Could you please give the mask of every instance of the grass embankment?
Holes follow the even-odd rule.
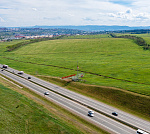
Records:
[[[2,134],[9,133],[13,134],[14,133],[38,133],[51,134],[62,133],[60,134],[71,133],[75,134],[82,133],[97,133],[106,134],[108,133],[95,126],[89,123],[67,111],[63,109],[42,97],[32,92],[25,88],[21,89],[11,83],[8,82],[2,79],[0,81],[0,109],[1,113],[0,120],[0,133]]]

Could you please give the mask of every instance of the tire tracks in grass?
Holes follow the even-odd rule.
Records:
[[[146,85],[150,85],[150,84],[145,83],[141,82],[137,82],[123,79],[113,77],[109,76],[107,76],[99,74],[86,71],[78,70],[78,71],[89,74],[102,77],[110,79],[114,79],[115,80],[127,82],[139,84]],[[3,58],[15,61],[25,63],[37,65],[48,66],[59,68],[70,70],[75,71],[77,71],[77,69],[73,69],[65,67],[63,67],[55,65],[51,65],[41,64],[29,62],[21,61],[6,57],[3,57]]]

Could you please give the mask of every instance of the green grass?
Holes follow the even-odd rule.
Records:
[[[150,33],[146,33],[148,34],[122,34],[124,35],[128,35],[142,37],[149,45],[150,43]],[[117,36],[123,35],[121,34],[117,34]]]
[[[149,111],[150,81],[150,70],[149,72],[150,64],[150,51],[148,50],[146,51],[141,47],[134,43],[134,41],[128,39],[114,38],[97,38],[93,36],[88,37],[90,38],[80,39],[65,39],[46,41],[30,44],[22,47],[14,51],[10,52],[6,52],[6,46],[17,42],[4,43],[0,43],[1,51],[0,60],[0,64],[6,64],[15,69],[22,70],[27,73],[34,75],[41,75],[43,79],[46,76],[58,77],[58,78],[72,74],[77,73],[77,62],[79,66],[79,73],[82,71],[84,74],[83,81],[80,83],[87,84],[93,85],[95,86],[83,85],[78,85],[79,83],[68,83],[63,85],[72,90],[91,97],[98,100],[114,106],[128,112],[133,113],[141,117],[145,118],[149,115]],[[146,36],[142,38],[147,38],[147,41],[149,41],[149,37],[145,35]],[[106,88],[108,87],[115,87],[119,89],[111,88]],[[57,84],[63,82],[59,79],[60,80]],[[127,90],[132,92],[126,92]]]
[[[150,37],[150,33],[146,33],[148,34],[131,34],[133,35],[141,37]]]
[[[110,38],[112,37],[108,34],[100,34],[96,35],[78,35],[68,36],[64,36],[63,39],[90,39],[103,38]]]
[[[10,134],[17,133],[42,133],[46,134],[51,133],[52,134],[61,133],[63,134],[74,133],[74,134],[83,133],[80,131],[75,127],[74,127],[70,124],[64,121],[63,121],[56,116],[49,112],[41,106],[31,100],[30,100],[24,96],[12,90],[1,85],[0,86],[0,109],[1,113],[0,120],[0,133],[3,134],[8,133],[6,134],[12,133]]]
[[[39,95],[24,87],[21,89],[9,82],[2,79],[0,79],[0,109],[1,113],[0,120],[0,132],[1,134],[10,133],[45,133],[43,134],[51,133],[55,133],[53,134],[60,133],[62,134],[67,133],[95,133],[108,134],[108,132],[107,132],[85,120],[76,115],[75,115],[52,102],[51,102],[44,97]]]
[[[88,84],[107,86],[120,88],[134,92],[150,96],[150,70],[149,72],[150,64],[150,59],[149,57],[150,51],[145,51],[131,40],[127,39],[103,38],[96,38],[94,39],[63,39],[59,40],[45,41],[28,45],[21,48],[12,52],[5,52],[1,50],[2,54],[0,59],[0,63],[7,64],[11,67],[21,70],[25,71],[26,73],[53,76],[61,77],[72,74],[76,73],[77,61],[79,66],[80,71],[89,72],[84,74],[83,80]],[[104,77],[90,74],[90,72],[105,76],[109,77]],[[0,45],[4,47],[3,50],[5,50],[4,44],[2,42]],[[65,68],[59,68],[63,66]]]

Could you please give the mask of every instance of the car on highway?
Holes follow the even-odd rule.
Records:
[[[137,134],[150,134],[140,129],[138,129],[137,132]]]
[[[28,77],[28,79],[31,79],[31,77]]]
[[[88,116],[93,117],[94,117],[94,111],[90,110],[88,112]]]
[[[94,111],[90,110],[87,112],[90,113],[94,114]]]
[[[2,68],[8,68],[8,65],[3,65]]]
[[[118,113],[116,112],[112,112],[112,115],[117,116],[118,116]]]
[[[45,92],[44,95],[49,95],[49,93],[47,92]]]
[[[22,75],[24,72],[23,71],[19,71],[18,74]]]

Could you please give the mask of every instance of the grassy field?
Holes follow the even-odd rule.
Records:
[[[59,119],[56,119],[56,116],[52,115],[54,114],[49,113],[43,108],[39,105],[38,105],[34,102],[28,99],[22,95],[7,88],[1,85],[0,86],[0,93],[1,91],[0,98],[0,107],[1,111],[0,122],[0,130],[1,134],[8,133],[56,133],[83,133],[81,132],[72,126],[66,123]]]
[[[2,79],[0,81],[0,109],[1,113],[0,120],[0,133],[3,134],[10,134],[8,133],[14,134],[19,133],[26,134],[30,133],[31,134],[33,133],[38,134],[42,133],[45,134],[69,134],[69,133],[73,134],[92,133],[96,134],[97,133],[106,134],[108,133],[104,131],[99,128],[96,127],[74,115],[48,101],[44,98],[39,96],[25,88],[21,89],[11,83],[8,82]]]
[[[150,70],[149,72],[150,64],[150,59],[149,57],[150,51],[145,51],[131,40],[126,39],[104,38],[96,38],[94,39],[63,39],[59,40],[45,41],[37,43],[30,44],[12,52],[5,52],[5,47],[10,44],[5,44],[1,43],[0,46],[4,48],[0,50],[2,52],[1,54],[0,63],[7,64],[11,67],[21,70],[25,71],[26,73],[43,75],[61,77],[72,74],[76,73],[77,66],[77,62],[78,63],[80,71],[84,73],[83,82],[89,84],[105,86],[121,88],[122,89],[150,96]]]
[[[135,36],[142,37],[149,45],[150,43],[150,33],[146,33],[148,34],[130,34],[131,36]],[[117,34],[118,36],[123,34]],[[128,33],[127,35],[129,35]],[[125,33],[125,35],[126,35],[126,34]]]
[[[64,36],[63,39],[90,39],[103,38],[110,38],[112,37],[108,34],[101,34],[97,35],[78,35],[68,36]]]
[[[6,52],[6,47],[17,42],[10,42],[0,43],[0,64],[6,64],[13,68],[23,71],[32,75],[40,76],[40,78],[49,77],[49,76],[58,78],[51,82],[60,81],[56,83],[58,84],[64,82],[60,80],[61,77],[77,73],[77,63],[79,67],[79,72],[85,74],[80,83],[82,85],[78,85],[77,86],[73,83],[66,83],[62,85],[69,89],[83,94],[121,109],[137,115],[144,118],[148,117],[150,111],[149,107],[150,103],[150,56],[149,58],[150,52],[149,50],[143,50],[143,48],[139,46],[129,39],[115,38],[110,38],[103,35],[96,35],[88,37],[84,36],[84,39],[66,39],[69,37],[65,37],[65,39],[46,41],[30,44],[22,47],[14,51],[10,52]],[[148,40],[150,35],[143,35],[143,39],[144,38]],[[149,118],[146,119],[150,120]]]

